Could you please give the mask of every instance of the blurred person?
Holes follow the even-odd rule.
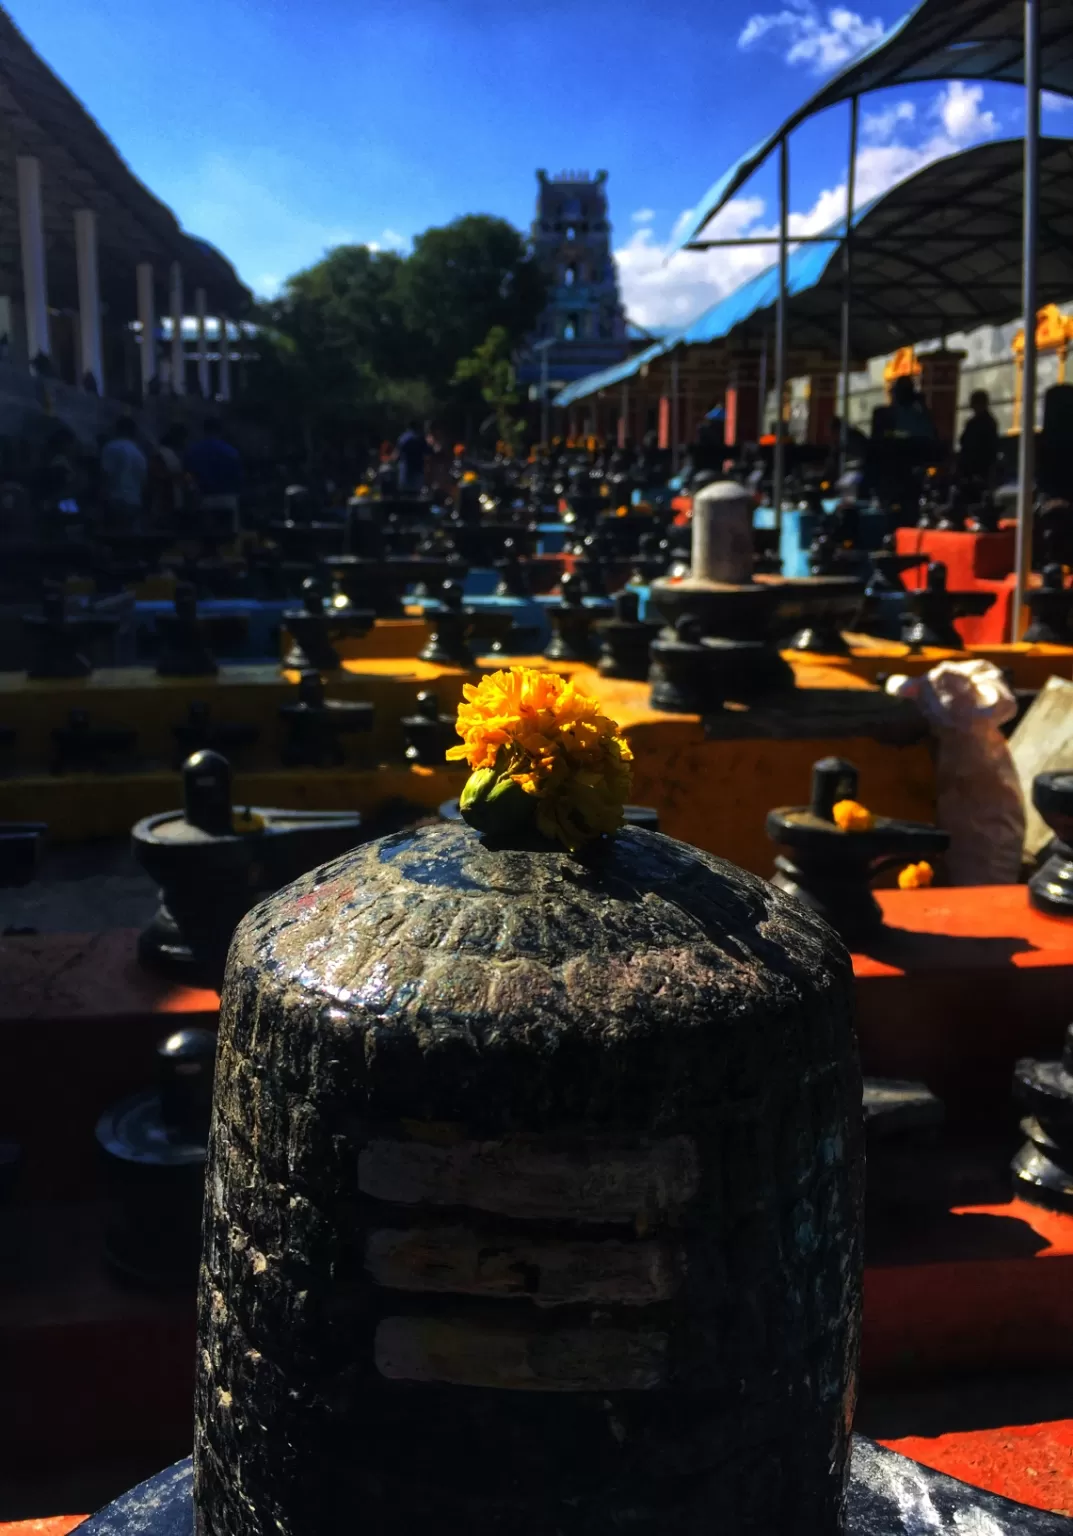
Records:
[[[418,495],[425,485],[426,462],[433,451],[426,434],[417,420],[410,420],[406,431],[398,439],[394,456],[398,465],[398,489],[402,495]]]
[[[137,425],[131,416],[123,416],[116,421],[114,436],[103,447],[100,458],[102,516],[106,525],[116,530],[133,529],[138,525],[143,508],[148,471],[147,459],[137,442]]]
[[[972,392],[969,403],[971,414],[962,431],[959,442],[958,467],[963,476],[986,482],[990,481],[999,458],[999,431],[997,421],[991,412],[988,392],[981,389]]]
[[[242,461],[237,449],[225,439],[223,423],[216,416],[205,420],[202,437],[186,451],[184,465],[196,488],[199,513],[203,533],[234,535],[239,531],[239,497],[243,484]]]

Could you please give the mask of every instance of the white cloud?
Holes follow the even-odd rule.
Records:
[[[1073,108],[1073,99],[1052,92],[1044,91],[1041,95],[1041,104],[1044,111],[1063,112]]]
[[[953,81],[944,90],[936,107],[936,112],[947,135],[956,147],[960,147],[995,136],[999,126],[994,113],[989,110],[981,110],[984,89],[982,85],[968,85],[960,81]]]
[[[642,208],[632,213],[631,219],[634,224],[640,225],[651,224],[655,218],[655,210],[648,208]]]
[[[861,137],[867,141],[881,143],[889,141],[901,126],[913,122],[916,116],[915,105],[910,101],[901,101],[884,108],[877,112],[864,112],[861,124]]]
[[[788,8],[772,13],[754,14],[746,23],[738,39],[739,48],[746,49],[759,45],[770,47],[782,53],[789,65],[804,65],[817,74],[829,73],[877,43],[884,36],[885,26],[878,18],[868,21],[859,14],[842,6],[834,6],[823,12],[810,0],[789,0]]]
[[[685,324],[775,259],[775,246],[727,247],[700,252],[675,252],[676,243],[694,222],[692,208],[679,217],[666,243],[660,243],[651,227],[639,228],[616,254],[624,303],[631,318],[649,328]],[[983,107],[983,88],[954,82],[937,93],[923,116],[930,128],[918,143],[901,142],[902,135],[918,120],[909,103],[900,103],[885,112],[874,114],[873,140],[886,136],[888,142],[870,142],[858,151],[856,174],[856,204],[858,208],[934,161],[994,136],[999,127],[993,112]],[[777,233],[777,226],[763,198],[738,195],[706,229],[702,238],[758,237]],[[789,222],[791,235],[816,234],[845,217],[846,184],[844,179],[820,192],[809,209],[791,212]]]

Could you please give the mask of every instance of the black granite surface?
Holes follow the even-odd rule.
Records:
[[[1072,1536],[1073,1520],[1021,1506],[955,1481],[885,1449],[858,1435],[854,1439],[847,1536],[1010,1536]],[[188,1458],[138,1486],[78,1529],[86,1536],[193,1536],[191,1463]]]

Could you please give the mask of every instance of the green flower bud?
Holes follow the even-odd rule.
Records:
[[[535,822],[537,802],[506,773],[495,766],[473,772],[462,791],[459,803],[461,815],[466,822],[480,832],[499,837],[513,833]]]

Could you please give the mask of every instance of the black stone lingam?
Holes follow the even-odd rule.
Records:
[[[773,883],[813,909],[835,928],[848,945],[866,939],[883,927],[882,912],[870,888],[872,880],[884,870],[921,861],[947,850],[950,835],[934,826],[877,816],[871,830],[843,831],[834,820],[833,807],[840,801],[858,799],[858,771],[851,762],[831,757],[819,760],[813,767],[811,800],[809,806],[780,808],[767,813],[766,834],[783,850],[776,856]]]
[[[209,704],[202,700],[193,700],[189,706],[186,720],[173,728],[179,767],[193,753],[204,750],[220,753],[229,758],[254,744],[260,736],[259,726],[250,722],[234,721],[214,718]]]
[[[849,584],[837,578],[848,576],[842,554],[830,533],[820,533],[808,548],[810,577],[823,579],[814,584],[808,594],[808,619],[789,641],[788,649],[805,653],[829,655],[849,655],[850,651],[841,629],[859,601],[860,589],[852,576]],[[825,602],[821,599],[828,592],[832,600]]]
[[[335,856],[360,840],[361,818],[356,813],[279,810],[256,807],[236,814],[232,804],[230,765],[221,755],[203,750],[189,757],[182,770],[183,808],[143,819],[132,828],[132,850],[136,859],[160,887],[160,904],[152,922],[138,937],[138,958],[144,965],[169,975],[219,986],[231,937],[238,920],[265,895],[327,857]]]
[[[216,1034],[205,1029],[188,1028],[171,1035],[157,1044],[157,1086],[126,1099],[109,1109],[97,1123],[96,1137],[104,1159],[109,1216],[105,1239],[106,1259],[124,1280],[153,1289],[192,1290],[196,1284],[200,1255],[205,1162],[211,1114]]]
[[[902,577],[906,571],[928,563],[929,557],[924,553],[898,555],[893,534],[884,538],[881,549],[869,554],[871,569],[858,612],[854,615],[850,626],[853,632],[885,639],[899,640],[901,636],[906,588]],[[901,605],[887,601],[893,597],[901,597]]]
[[[106,772],[115,769],[131,752],[137,740],[137,731],[117,725],[95,725],[86,709],[77,708],[70,711],[66,725],[54,729],[51,734],[53,748],[52,771],[57,774],[72,772]]]
[[[945,563],[936,561],[928,565],[926,586],[907,593],[907,613],[903,626],[902,639],[913,654],[926,647],[964,650],[964,642],[954,624],[954,619],[981,615],[995,603],[995,593],[975,591],[951,592],[947,589],[947,569]]]
[[[588,599],[596,600],[609,607],[610,603],[604,572],[604,543],[596,534],[586,536],[575,548],[573,574],[578,578],[583,596]]]
[[[287,730],[280,751],[281,760],[286,767],[335,767],[345,763],[346,754],[340,738],[345,735],[370,732],[373,724],[374,706],[368,702],[348,700],[330,700],[325,697],[324,685],[318,671],[307,671],[300,675],[294,700],[279,707],[278,713]]]
[[[501,556],[495,563],[498,579],[494,594],[499,597],[513,597],[526,600],[531,595],[528,577],[520,556],[520,546],[514,538],[507,538],[504,542]]]
[[[1028,1140],[1015,1156],[1012,1165],[1015,1193],[1022,1198],[1061,1211],[1073,1211],[1073,1024],[1067,1029],[1062,1059],[1045,1061],[1028,1058],[1020,1060],[1015,1067],[1013,1083],[1014,1098],[1027,1113],[1020,1126]]]
[[[406,743],[405,758],[411,765],[439,767],[444,766],[446,750],[457,742],[455,715],[440,713],[436,693],[430,690],[418,692],[414,714],[402,718],[401,723]]]
[[[806,910],[754,877],[687,846],[630,827],[576,859],[551,845],[494,848],[465,825],[439,825],[386,838],[311,874],[251,912],[234,937],[222,1006],[199,1324],[194,1494],[201,1536],[322,1536],[359,1516],[369,1530],[401,1536],[429,1525],[474,1536],[611,1536],[627,1527],[639,1535],[709,1529],[842,1532],[860,1318],[861,1086],[852,1032],[852,973],[842,945]]]
[[[120,622],[119,616],[86,614],[68,615],[66,608],[66,597],[62,587],[50,584],[43,589],[41,614],[24,615],[22,622],[28,648],[27,674],[30,679],[53,680],[88,676],[93,670],[92,662],[85,650],[94,634],[116,631]]]
[[[670,558],[670,542],[655,531],[650,530],[640,534],[638,541],[638,552],[632,563],[629,584],[643,586],[666,573]]]
[[[420,659],[440,665],[464,668],[472,668],[476,662],[468,640],[473,628],[473,613],[464,606],[463,586],[452,580],[445,580],[440,587],[438,601],[425,612],[431,628],[430,638],[419,654]]]
[[[967,497],[963,488],[956,483],[950,487],[946,503],[939,509],[935,525],[938,531],[951,531],[964,532],[966,527],[966,519],[970,510]]]
[[[1031,614],[1031,622],[1021,638],[1025,643],[1069,646],[1073,641],[1073,588],[1065,585],[1064,570],[1060,564],[1052,563],[1042,569],[1040,587],[1029,588],[1023,599]]]
[[[1044,863],[1028,882],[1029,904],[1054,916],[1073,917],[1073,771],[1040,773],[1033,780],[1032,795],[1033,805],[1056,836],[1044,851]]]
[[[543,654],[548,660],[588,662],[596,659],[598,648],[592,628],[596,613],[585,604],[580,576],[566,571],[559,582],[560,602],[547,608],[552,634]]]
[[[636,588],[627,587],[614,596],[614,616],[597,624],[601,647],[598,669],[603,676],[643,681],[648,678],[650,665],[650,647],[662,630],[658,623],[640,621],[639,615],[639,594]]]
[[[366,634],[376,621],[373,609],[361,610],[339,604],[326,594],[323,584],[315,578],[307,578],[302,585],[302,608],[284,610],[282,617],[284,626],[290,635],[292,643],[284,659],[283,667],[301,672],[312,670],[322,673],[338,671],[343,663],[333,641],[342,637],[356,638]]]
[[[752,497],[734,482],[719,482],[706,486],[694,500],[691,567],[680,576],[672,563],[670,575],[651,583],[649,602],[668,626],[652,645],[650,678],[653,707],[693,713],[719,709],[726,701],[747,702],[769,692],[793,687],[793,672],[770,639],[781,587],[753,582]]]
[[[39,822],[0,821],[0,887],[7,888],[24,886],[33,879],[37,869],[41,843],[47,832],[47,824]]]
[[[160,642],[160,650],[156,670],[158,675],[183,677],[212,676],[218,674],[219,666],[211,647],[208,628],[198,617],[196,592],[192,583],[180,582],[175,587],[173,614],[157,617],[156,627]]]
[[[900,554],[896,552],[894,535],[886,535],[880,549],[869,554],[872,569],[867,590],[874,594],[898,593],[906,591],[903,577],[906,571],[928,564],[929,558],[926,553]]]

